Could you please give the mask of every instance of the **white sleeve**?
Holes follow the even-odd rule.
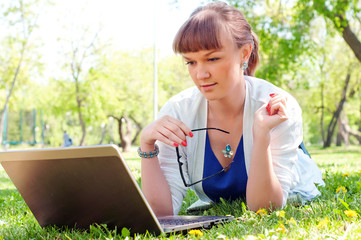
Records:
[[[294,178],[299,176],[294,176],[293,166],[296,162],[298,158],[298,147],[302,141],[302,112],[298,104],[295,99],[292,97],[288,99],[287,104],[289,119],[276,127],[271,131],[271,143],[270,145],[274,171],[281,185],[283,193],[283,206],[286,204],[289,192],[294,183]]]

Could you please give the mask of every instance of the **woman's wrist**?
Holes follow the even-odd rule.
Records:
[[[148,133],[147,129],[148,125],[142,132],[140,136],[140,147],[142,151],[147,151],[145,152],[153,151],[155,148],[155,143],[156,141],[148,137],[151,136],[151,133]]]
[[[147,152],[154,150],[155,148],[156,143],[155,145],[155,143],[151,144],[144,143],[140,143],[140,147],[142,151],[149,151]]]
[[[153,158],[158,156],[159,152],[159,148],[157,144],[155,144],[153,150],[145,150],[145,148],[142,149],[141,146],[139,147],[137,151],[139,156],[143,158]],[[147,147],[146,149],[148,149]]]
[[[253,139],[254,143],[262,143],[268,145],[269,145],[270,141],[270,130],[268,129],[260,128],[262,127],[253,126]]]

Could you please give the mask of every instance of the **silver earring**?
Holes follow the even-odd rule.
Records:
[[[246,70],[248,66],[248,62],[246,60],[241,66],[243,71],[245,71]]]

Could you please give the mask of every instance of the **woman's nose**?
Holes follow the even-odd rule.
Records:
[[[197,79],[206,79],[210,77],[210,75],[209,71],[208,71],[205,69],[201,68],[197,70]]]

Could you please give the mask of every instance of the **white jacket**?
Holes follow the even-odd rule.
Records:
[[[249,171],[253,141],[252,127],[255,113],[260,107],[269,102],[271,93],[281,93],[288,97],[287,107],[289,115],[289,119],[271,130],[271,151],[274,171],[281,185],[283,192],[283,205],[286,204],[289,193],[293,192],[302,194],[305,198],[309,200],[320,194],[315,186],[314,182],[322,184],[323,182],[321,174],[316,164],[301,151],[298,147],[302,141],[302,112],[297,102],[290,94],[268,82],[253,77],[245,76],[246,88],[246,92],[243,123],[243,138],[245,163],[247,174]],[[159,117],[168,115],[178,119],[183,122],[191,129],[202,128],[207,127],[207,100],[195,86],[183,91],[170,99],[160,110]],[[160,152],[158,157],[162,171],[169,185],[172,197],[174,214],[178,214],[187,191],[180,176],[175,148],[158,141]],[[183,166],[183,172],[188,183],[202,179],[205,147],[206,131],[195,132],[193,138],[187,138],[188,147],[179,147],[181,157],[181,161],[185,163]],[[212,201],[207,197],[202,188],[202,183],[197,183],[193,188],[200,199],[205,202]]]

